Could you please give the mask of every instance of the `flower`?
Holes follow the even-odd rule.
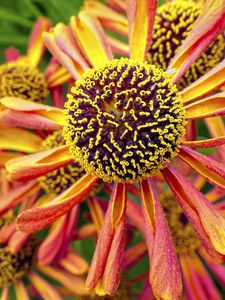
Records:
[[[72,293],[77,295],[84,296],[89,294],[85,287],[85,281],[82,275],[86,273],[88,266],[87,262],[81,257],[69,246],[71,239],[67,240],[71,228],[68,216],[67,221],[68,228],[60,232],[64,234],[64,240],[63,244],[59,241],[55,243],[54,254],[52,247],[50,252],[50,247],[53,236],[52,232],[57,232],[53,229],[47,237],[43,238],[42,242],[36,237],[16,230],[16,225],[15,220],[16,216],[16,212],[11,209],[5,214],[0,217],[0,279],[1,295],[2,299],[11,299],[10,292],[12,286],[15,290],[16,294],[16,299],[20,300],[29,299],[29,295],[35,293],[40,297],[51,299],[62,299],[61,295],[58,291],[59,286],[66,288]],[[3,200],[7,200],[8,195],[14,193],[18,193],[19,188],[14,187],[7,181],[4,172],[0,175],[1,191],[1,195],[5,195]],[[23,193],[24,204],[20,207],[20,211],[30,207],[36,195],[31,195]],[[55,280],[58,282],[57,286],[47,283],[46,276]],[[24,187],[21,187],[25,193]]]
[[[27,157],[13,159],[6,164],[11,179],[25,181],[47,173],[73,159],[81,165],[87,173],[76,183],[53,200],[40,206],[23,212],[18,218],[18,226],[22,231],[31,232],[42,229],[70,210],[86,196],[99,179],[113,184],[113,190],[104,220],[87,280],[87,287],[96,291],[100,295],[115,293],[119,285],[120,271],[126,240],[125,236],[127,197],[127,185],[133,182],[139,182],[141,192],[143,217],[145,222],[145,237],[151,259],[150,280],[155,297],[166,299],[178,298],[182,290],[182,283],[179,265],[172,239],[155,186],[155,175],[164,177],[175,197],[195,229],[202,244],[213,257],[222,262],[225,253],[224,218],[199,190],[194,187],[172,164],[176,165],[174,158],[178,157],[207,179],[211,184],[225,189],[225,166],[191,149],[217,146],[224,143],[224,137],[200,141],[186,141],[184,137],[186,120],[225,114],[221,100],[224,96],[220,93],[204,98],[205,95],[211,93],[224,83],[223,73],[225,68],[224,60],[210,71],[179,93],[175,84],[192,63],[224,27],[225,4],[217,0],[213,5],[207,0],[194,28],[177,52],[170,66],[175,72],[166,72],[144,62],[150,43],[157,3],[153,1],[131,1],[128,7],[130,58],[113,59],[111,49],[100,23],[85,12],[81,12],[78,18],[72,17],[70,26],[59,24],[49,33],[44,35],[47,47],[68,70],[76,81],[68,98],[65,109],[66,117],[63,122],[64,132],[67,148],[57,148],[34,154]],[[42,110],[40,104],[33,104],[33,111],[48,115],[47,108]],[[204,22],[209,14],[211,22]],[[94,69],[87,70],[91,64]]]

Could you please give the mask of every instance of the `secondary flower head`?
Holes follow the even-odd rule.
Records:
[[[0,65],[0,98],[7,97],[7,96],[12,97],[17,97],[28,100],[41,102],[45,99],[48,94],[47,82],[43,74],[36,69],[32,67],[27,63],[22,62],[18,61],[19,62],[10,62],[6,64]]]
[[[25,181],[45,174],[71,162],[74,157],[87,172],[78,182],[49,202],[23,212],[18,219],[18,227],[27,232],[32,232],[47,226],[82,201],[99,179],[114,183],[112,192],[87,280],[87,288],[95,290],[99,295],[115,294],[119,284],[120,270],[125,242],[127,191],[127,182],[139,181],[141,189],[142,212],[145,223],[145,236],[151,261],[150,272],[150,280],[155,296],[164,299],[174,299],[179,297],[182,289],[182,281],[178,261],[170,232],[157,194],[154,175],[163,176],[194,228],[207,251],[220,261],[224,259],[225,249],[224,229],[225,223],[223,216],[176,168],[174,157],[178,157],[207,179],[212,184],[224,189],[225,185],[225,173],[223,165],[193,150],[193,148],[215,147],[225,142],[224,137],[202,141],[185,141],[185,120],[192,120],[225,113],[221,99],[225,99],[223,93],[212,94],[209,98],[205,96],[224,84],[225,80],[222,75],[225,69],[225,60],[202,77],[179,93],[174,84],[198,57],[224,27],[225,3],[217,2],[212,6],[211,0],[207,1],[198,21],[171,63],[171,68],[176,71],[166,73],[154,66],[144,63],[151,39],[152,28],[157,5],[156,1],[130,1],[128,8],[130,59],[122,58],[114,61],[110,46],[103,30],[98,21],[84,12],[80,13],[78,18],[72,17],[70,27],[60,23],[49,33],[44,34],[47,47],[68,70],[77,82],[72,89],[66,108],[66,119],[60,119],[58,124],[62,124],[64,128],[64,135],[67,145],[40,152],[24,158],[14,159],[7,163],[10,179]],[[51,117],[57,122],[57,116],[52,115],[39,104],[34,104],[33,109],[36,113]],[[211,17],[211,23],[204,23],[209,13]]]
[[[197,3],[193,1],[181,1],[179,0],[165,3],[157,9],[154,25],[152,44],[148,54],[147,59],[150,63],[166,70],[169,65],[170,61],[175,55],[178,49],[193,28],[195,22],[199,16],[203,7],[203,3]],[[224,58],[225,50],[225,38],[223,34],[220,34],[192,65],[177,83],[179,90],[189,85],[207,72],[216,65]]]

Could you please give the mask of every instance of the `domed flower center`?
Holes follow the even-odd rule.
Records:
[[[185,132],[184,110],[181,97],[175,85],[172,84],[167,73],[146,62],[142,63],[138,61],[123,58],[114,60],[96,69],[90,69],[77,81],[71,91],[66,106],[67,124],[64,129],[64,137],[74,157],[87,172],[91,172],[106,182],[133,182],[154,175],[176,156],[180,146],[182,137]]]
[[[32,266],[34,259],[35,249],[36,243],[35,241],[31,239],[26,244],[20,251],[16,253],[12,253],[9,251],[4,247],[0,247],[0,286],[3,287],[6,285],[16,281],[22,278],[28,273]]]
[[[81,178],[85,173],[84,169],[77,162],[76,164],[75,162],[59,168],[39,178],[39,181],[42,187],[48,192],[50,192],[56,195],[58,195],[65,191],[67,189],[73,184]],[[46,149],[52,149],[52,148],[65,145],[65,141],[62,135],[62,131],[58,130],[53,133],[54,134],[49,135],[43,143],[43,147]]]
[[[198,247],[200,243],[194,229],[189,221],[183,212],[182,209],[171,194],[167,194],[167,195],[161,198],[161,203],[163,207],[165,214],[173,239],[177,252],[178,253],[187,253],[194,250]]]
[[[169,2],[159,7],[157,11],[154,25],[153,38],[147,60],[158,67],[166,70],[171,60],[175,55],[179,47],[187,36],[188,36],[194,25],[194,23],[200,14],[202,6],[192,1],[178,1]],[[177,84],[179,90],[180,90],[187,86],[206,73],[224,58],[225,42],[224,35],[220,34],[217,38],[190,68]]]
[[[0,98],[8,96],[13,97],[17,97],[22,98],[28,100],[40,102],[48,95],[47,83],[42,73],[41,73],[35,68],[30,67],[28,64],[17,62],[10,63],[4,64],[0,66]]]

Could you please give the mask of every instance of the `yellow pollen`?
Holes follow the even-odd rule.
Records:
[[[182,209],[175,199],[171,193],[167,193],[160,199],[163,207],[166,218],[171,232],[176,249],[177,253],[187,253],[195,250],[199,246],[200,242],[194,229],[183,212]]]
[[[125,58],[113,60],[98,68],[89,70],[81,76],[72,89],[65,107],[65,111],[67,119],[67,124],[64,128],[64,137],[74,158],[86,171],[92,173],[107,182],[134,182],[154,175],[166,166],[178,153],[185,130],[185,113],[180,94],[175,85],[172,84],[168,74],[161,69],[147,63]]]
[[[179,0],[166,3],[158,8],[154,24],[153,38],[150,51],[147,58],[148,62],[166,70],[170,61],[175,55],[180,45],[181,45],[192,29],[196,20],[201,12],[202,5],[198,4],[193,1],[182,1]],[[225,46],[225,39],[223,34],[220,34],[216,39],[206,50],[177,83],[178,89],[180,90],[189,85],[207,72],[216,65],[224,58]]]
[[[8,284],[15,282],[20,279],[27,275],[31,268],[33,264],[35,255],[35,247],[37,243],[32,239],[31,238],[21,250],[14,254],[9,251],[4,247],[0,249],[0,286],[3,287]]]
[[[30,67],[28,64],[20,62],[13,62],[5,64],[0,66],[0,98],[7,97],[7,96],[12,97],[16,97],[37,102],[42,102],[48,94],[47,83],[42,73],[41,73],[35,68]]]

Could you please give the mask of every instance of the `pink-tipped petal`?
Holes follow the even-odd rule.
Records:
[[[72,274],[75,275],[81,275],[87,272],[88,268],[89,268],[88,264],[84,258],[83,258],[73,250],[70,250],[67,255],[60,259],[58,263],[66,270]]]
[[[182,282],[179,264],[172,238],[161,206],[154,186],[151,179],[141,181],[141,187],[144,219],[145,223],[145,238],[147,243],[150,259],[151,261],[149,278],[155,297],[163,299],[176,299],[181,295],[182,289]]]
[[[129,35],[130,53],[130,57],[134,59],[139,59],[143,61],[144,60],[149,49],[152,38],[153,27],[158,1],[156,0],[129,0],[127,4],[127,11],[129,27]]]
[[[175,56],[172,60],[169,66],[169,69],[176,68],[176,74],[173,80],[175,82],[180,79],[190,66],[201,54],[207,47],[215,38],[219,32],[223,30],[225,26],[225,2],[222,0],[206,0],[202,6],[203,8],[199,16],[194,25],[194,27],[181,46],[178,50]]]
[[[71,27],[81,48],[81,49],[92,65],[96,67],[101,65],[105,63],[109,60],[113,59],[113,57],[110,46],[108,42],[107,37],[99,21],[82,10],[79,14],[78,18],[74,17],[71,18]]]
[[[18,49],[14,48],[7,48],[5,51],[5,60],[6,62],[10,62],[17,61],[18,57],[19,59],[20,54]]]
[[[106,214],[103,226],[99,236],[95,252],[87,279],[86,285],[88,289],[95,289],[95,292],[100,295],[110,294],[114,294],[116,292],[119,285],[120,270],[125,243],[125,221],[126,185],[119,183],[114,185],[114,187]],[[118,199],[122,201],[123,205],[123,211],[118,207],[119,203]],[[119,211],[116,214],[115,209]],[[121,198],[121,197],[125,198],[122,200]]]
[[[219,163],[212,159],[193,150],[187,147],[183,146],[182,146],[179,153],[179,157],[193,168],[200,174],[205,177],[208,181],[222,189],[225,189],[225,170],[224,165]]]
[[[55,221],[60,217],[71,210],[75,205],[81,202],[98,180],[99,179],[90,174],[87,174],[78,181],[68,189],[60,195],[48,203],[43,205],[42,207],[36,207],[21,213],[17,219],[17,224],[19,229],[24,232],[31,233],[39,230],[49,225]]]
[[[126,12],[126,0],[108,0],[106,1],[108,5],[114,9],[119,12],[124,13]]]
[[[175,196],[177,200],[181,206],[185,214],[189,219],[196,231],[200,240],[201,240],[203,245],[211,256],[218,260],[223,261],[225,252],[225,221],[223,217],[215,207],[206,199],[204,195],[200,192],[180,174],[175,169],[170,166],[166,167],[162,172],[165,178]]]
[[[29,234],[23,232],[17,231],[16,230],[12,236],[11,236],[7,246],[10,251],[14,253],[16,253],[21,250],[21,249],[26,243],[29,238]]]
[[[217,147],[225,144],[225,136],[222,136],[218,137],[209,139],[201,140],[187,141],[183,141],[183,145],[192,149],[199,148],[204,148]]]
[[[0,198],[0,215],[2,215],[10,209],[15,207],[17,205],[24,201],[30,196],[34,193],[38,191],[40,188],[37,183],[36,181],[33,181],[26,184],[22,185],[21,185],[12,190],[6,195],[1,195]]]
[[[30,64],[35,68],[38,64],[43,54],[44,50],[44,43],[42,37],[43,32],[47,31],[49,30],[51,26],[51,20],[45,17],[39,17],[35,24],[34,25],[31,35],[30,34],[28,49],[27,53],[29,60]]]

